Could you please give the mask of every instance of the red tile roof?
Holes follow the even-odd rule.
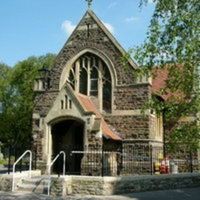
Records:
[[[79,100],[79,101],[84,108],[87,112],[91,112],[95,113],[98,118],[102,117],[101,115],[94,104],[90,99],[88,96],[78,93],[77,96]]]
[[[112,130],[111,129],[108,124],[107,124],[103,118],[103,117],[98,110],[94,104],[90,99],[88,96],[83,95],[79,93],[79,94],[75,95],[77,96],[79,101],[83,107],[87,112],[93,112],[96,116],[97,118],[101,118],[101,126],[103,134],[106,138],[109,138],[114,140],[121,141],[122,139],[119,135]]]
[[[152,87],[152,91],[153,93],[158,95],[162,97],[164,100],[168,100],[167,99],[170,95],[171,94],[165,95],[161,94],[161,91],[164,87],[165,89],[166,83],[167,78],[168,80],[168,72],[167,68],[154,68],[153,70]]]
[[[167,91],[169,92],[164,94],[162,93],[162,89],[164,89],[167,83],[165,82],[170,78],[169,75],[169,69],[167,65],[166,67],[162,68],[153,68],[152,74],[153,72],[152,87],[152,92],[157,95],[158,95],[164,99],[166,101],[177,100],[175,101],[179,102],[183,100],[184,100],[184,95],[183,93],[178,91],[174,92]],[[182,69],[181,65],[179,65],[175,66],[180,68],[180,70]]]

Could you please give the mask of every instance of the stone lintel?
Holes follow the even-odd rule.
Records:
[[[144,114],[141,109],[137,109],[135,110],[115,110],[112,112],[112,116],[122,116],[133,115],[137,116],[144,115],[149,115],[150,114],[150,110],[148,109],[144,111]]]
[[[124,139],[123,142],[150,142],[159,143],[163,143],[163,141],[156,140],[148,139]]]

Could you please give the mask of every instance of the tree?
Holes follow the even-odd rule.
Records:
[[[34,94],[33,87],[34,81],[38,74],[38,70],[44,66],[51,67],[54,59],[56,55],[48,54],[40,57],[30,57],[27,59],[18,63],[12,68],[5,67],[4,65],[0,68],[0,72],[2,71],[0,78],[0,101],[2,101],[4,106],[4,111],[1,116],[0,127],[0,140],[4,143],[12,145],[16,145],[27,144],[27,145],[31,142],[32,122],[32,115]]]
[[[1,63],[0,66],[0,102],[2,102],[3,106],[3,113],[0,114],[0,140],[3,141],[5,140],[6,130],[8,130],[8,124],[6,123],[8,116],[5,111],[9,104],[10,104],[11,90],[9,83],[10,79],[11,72],[12,68],[11,68],[5,64]]]
[[[188,116],[193,119],[186,122],[188,123],[174,123],[168,140],[188,142],[199,141],[200,137],[200,132],[197,114],[200,112],[199,78],[199,69],[200,65],[199,60],[199,56],[200,16],[200,5],[198,0],[154,0],[155,6],[155,10],[150,23],[149,30],[147,34],[147,38],[143,44],[135,49],[134,56],[140,66],[142,66],[139,71],[150,71],[154,77],[156,74],[154,68],[167,68],[168,72],[168,78],[166,82],[166,86],[160,90],[160,95],[168,95],[169,97],[166,101],[162,102],[157,100],[154,96],[149,103],[148,106],[152,107],[159,113],[164,111],[166,123],[172,124],[172,122],[177,122],[184,117]],[[147,0],[141,0],[140,7],[147,3]]]

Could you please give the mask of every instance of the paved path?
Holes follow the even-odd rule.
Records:
[[[200,200],[200,186],[199,188],[181,189],[175,190],[157,191],[149,192],[135,193],[118,196],[101,196],[103,197],[97,196],[79,196],[67,197],[63,199],[61,198],[51,198],[47,196],[43,195],[39,195],[28,193],[8,193],[0,192],[0,200]]]

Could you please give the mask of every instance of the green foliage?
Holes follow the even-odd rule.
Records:
[[[4,159],[0,159],[0,165],[2,165],[6,164],[6,161]]]
[[[200,72],[199,51],[200,43],[199,39],[200,33],[200,5],[198,0],[155,0],[155,10],[153,14],[145,42],[134,50],[134,57],[140,65],[142,70],[149,70],[153,75],[153,69],[155,66],[159,68],[167,68],[169,73],[168,76],[169,78],[166,82],[166,86],[162,88],[159,94],[169,96],[168,101],[159,101],[157,98],[153,97],[147,105],[159,112],[164,112],[166,121],[166,123],[177,122],[184,116],[196,116],[200,111]],[[200,139],[200,128],[196,120],[192,123],[188,122],[187,125],[181,123],[173,129],[173,134],[170,135],[172,140],[179,138],[182,141]],[[141,0],[140,7],[146,4],[148,0]]]
[[[35,78],[38,76],[38,70],[44,66],[51,67],[54,59],[56,55],[49,54],[39,57],[30,57],[27,59],[18,63],[12,68],[10,68],[3,64],[0,65],[0,100],[3,104],[4,109],[2,114],[0,114],[0,139],[5,145],[5,143],[13,145],[27,144],[31,142],[32,115],[33,103],[34,96],[33,87]]]

